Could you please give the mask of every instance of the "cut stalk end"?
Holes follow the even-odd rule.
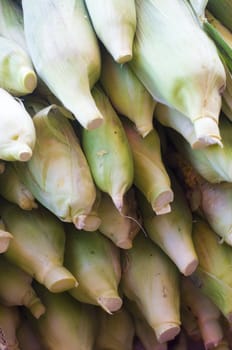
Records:
[[[223,335],[221,327],[218,321],[216,320],[207,320],[201,324],[200,327],[204,344],[206,349],[210,349],[216,347],[220,342],[223,338]]]
[[[158,326],[157,326],[154,328],[158,342],[160,343],[164,343],[169,341],[173,339],[179,334],[180,330],[180,326],[175,323],[171,323],[171,322],[169,323],[162,324]]]
[[[197,267],[199,262],[198,263],[198,259],[193,257],[192,260],[190,260],[182,267],[180,271],[184,274],[182,275],[189,276],[195,271]]]
[[[23,85],[26,93],[32,93],[35,89],[37,85],[37,77],[34,71],[26,67],[22,67],[20,71],[22,78],[23,81],[22,82]]]
[[[99,297],[97,301],[98,301],[98,303],[108,314],[112,314],[113,312],[117,311],[121,308],[122,304],[122,300],[120,297],[114,296],[116,297]]]
[[[24,297],[23,304],[24,306],[28,308],[34,317],[38,319],[39,317],[45,313],[46,309],[44,305],[43,305],[41,301],[36,295],[32,288],[31,287]]]
[[[8,249],[10,242],[13,237],[9,232],[2,230],[0,230],[0,253],[4,253]]]
[[[196,135],[196,138],[195,147],[202,148],[215,144],[221,146],[219,147],[223,147],[223,145],[221,141],[221,138],[219,128],[217,122],[213,119],[209,117],[203,117],[205,118],[200,118],[195,121],[194,122],[194,127]]]
[[[82,215],[78,217],[74,217],[73,222],[77,229],[81,230],[90,231],[90,232],[95,231],[98,229],[101,223],[101,219],[99,217],[92,215]]]
[[[171,211],[171,208],[169,204],[170,203],[173,201],[174,197],[173,192],[170,190],[168,190],[161,193],[160,194],[152,204],[152,208],[156,215],[160,215],[168,213]]]
[[[131,249],[132,247],[132,241],[130,239],[126,239],[126,240],[115,242],[114,242],[119,248],[124,249]]]
[[[52,292],[57,293],[65,291],[74,288],[78,286],[78,283],[74,276],[64,267],[62,266],[57,266],[50,270],[46,275],[44,279],[44,285]]]

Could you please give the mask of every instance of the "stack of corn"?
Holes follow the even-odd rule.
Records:
[[[64,0],[23,1],[0,0],[0,279],[0,349],[43,350],[103,350],[232,349],[232,143],[230,135],[232,130],[232,3],[228,0],[191,1],[183,0]]]

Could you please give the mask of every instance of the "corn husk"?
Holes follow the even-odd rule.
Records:
[[[226,87],[222,95],[222,110],[229,119],[232,120],[232,78],[231,74],[232,70],[232,35],[231,31],[227,29],[224,25],[213,16],[212,13],[207,10],[206,13],[206,18],[204,22],[204,28],[205,30],[215,43],[217,45],[223,64],[224,62],[224,67],[226,74]]]
[[[23,104],[13,98],[13,96],[3,89],[0,88],[0,103],[1,107],[0,124],[0,158],[7,161],[27,161],[31,158],[34,147],[36,135],[35,134],[35,128],[32,120],[30,116],[26,111]]]
[[[197,320],[190,309],[188,307],[186,304],[181,303],[181,309],[180,307],[181,317],[181,322],[182,328],[190,339],[193,341],[199,341],[202,339],[199,327]]]
[[[164,127],[168,127],[173,129],[177,132],[182,135],[184,139],[188,142],[193,149],[199,149],[204,148],[212,144],[218,144],[222,146],[221,142],[217,140],[210,140],[212,139],[205,140],[204,144],[197,139],[196,133],[194,129],[193,123],[180,112],[163,104],[158,103],[155,109],[154,116]],[[207,145],[207,141],[209,142]]]
[[[196,13],[196,14],[199,18],[200,19],[204,18],[205,11],[206,5],[207,7],[208,0],[190,0],[190,2],[194,9]]]
[[[17,331],[17,336],[20,348],[24,350],[43,350],[43,349],[39,336],[30,324],[29,320],[28,319],[24,319],[22,318],[20,325]]]
[[[207,182],[203,182],[200,187],[201,193],[201,209],[205,217],[212,228],[227,244],[232,245],[232,216],[231,212],[232,198],[232,184],[230,183],[211,184]]]
[[[127,191],[131,186],[133,182],[133,173],[134,171],[132,153],[124,130],[120,120],[110,103],[108,98],[99,86],[93,89],[93,95],[99,109],[104,116],[104,123],[98,128],[94,130],[89,130],[83,129],[82,136],[82,143],[85,154],[95,182],[100,190],[109,194],[118,210],[122,212],[124,196]]]
[[[20,320],[19,311],[17,307],[8,307],[1,304],[0,305],[0,326],[1,324],[0,331],[0,348],[3,350],[24,350],[20,348],[19,343],[17,338],[17,334],[16,334],[20,324]]]
[[[173,175],[172,177],[172,187],[174,191],[174,200],[171,212],[163,215],[155,215],[153,211],[149,208],[149,204],[143,196],[139,195],[139,206],[141,210],[145,229],[149,236],[169,257],[176,265],[183,275],[192,275],[198,264],[198,258],[192,240],[192,215],[189,207],[182,190]]]
[[[1,0],[0,5],[0,35],[11,40],[12,40],[22,47],[26,52],[26,44],[24,32],[23,17],[23,15],[21,7],[13,0]]]
[[[213,145],[202,149],[192,149],[186,141],[176,133],[170,132],[171,139],[180,154],[187,160],[197,173],[198,173],[205,179],[209,182],[214,183],[225,182],[232,182],[232,169],[230,160],[232,152],[232,141],[230,136],[232,128],[232,125],[230,121],[221,114],[220,123],[220,129],[223,141],[224,148],[217,145]]]
[[[163,252],[149,239],[144,237],[141,231],[135,239],[132,249],[122,252],[123,261],[122,290],[126,297],[130,300],[134,301],[148,323],[155,332],[158,342],[163,343],[173,339],[180,331],[179,296],[179,275],[175,266]]]
[[[0,176],[0,193],[2,197],[11,202],[16,204],[20,207],[25,210],[30,210],[37,207],[38,206],[32,194],[25,186],[20,179],[14,167],[11,163],[7,163],[6,166],[5,170],[2,175],[1,173]]]
[[[143,315],[135,303],[130,301],[126,298],[126,306],[131,314],[133,318],[135,329],[136,336],[138,337],[143,346],[144,350],[167,350],[167,343],[165,343],[159,344],[154,331],[150,326],[145,319]]]
[[[116,62],[122,64],[131,60],[133,55],[133,43],[136,27],[136,17],[135,0],[109,0],[106,2],[103,0],[93,1],[95,0],[85,0],[86,5],[94,28],[97,35]]]
[[[73,297],[82,302],[100,306],[108,313],[110,314],[120,309],[122,305],[122,300],[119,295],[118,288],[121,276],[121,272],[119,250],[112,242],[102,235],[98,231],[89,233],[82,231],[78,231],[71,226],[67,227],[67,232],[65,254],[65,265],[73,274],[79,282],[78,288],[74,288],[68,291]]]
[[[0,258],[0,297],[1,303],[7,306],[19,306],[23,305],[30,310],[34,317],[38,318],[45,312],[45,308],[40,299],[39,299],[31,285],[32,281],[32,277],[24,271],[17,266],[11,263],[2,255]]]
[[[52,214],[44,208],[39,208],[35,210],[27,211],[21,209],[16,205],[4,202],[0,209],[0,214],[7,230],[14,236],[5,254],[6,258],[33,277],[39,282],[47,287],[51,291],[55,293],[63,291],[72,288],[78,284],[73,275],[63,266],[63,261],[65,241],[65,233],[61,222]]]
[[[231,267],[232,249],[231,247],[224,243],[220,243],[219,238],[206,222],[198,218],[196,218],[194,222],[193,231],[193,239],[199,260],[199,265],[198,267],[191,277],[195,285],[200,288],[203,293],[215,304],[226,318],[231,322],[232,320],[232,280],[230,271]]]
[[[110,55],[104,50],[102,50],[102,66],[100,80],[103,87],[110,100],[117,112],[131,120],[135,125],[138,132],[144,137],[153,129],[153,116],[156,102],[130,68],[128,64],[121,65],[116,63]]]
[[[0,87],[6,90],[10,93],[16,96],[21,96],[32,93],[35,89],[37,85],[37,77],[35,73],[30,59],[27,53],[14,41],[1,36],[0,37]]]
[[[96,225],[93,217],[91,217],[91,212],[96,196],[96,192],[92,177],[86,159],[80,146],[79,140],[75,134],[73,129],[69,122],[65,117],[66,111],[55,105],[52,105],[42,109],[34,115],[33,119],[36,130],[37,137],[33,156],[29,162],[23,164],[15,163],[16,170],[20,178],[36,199],[63,221],[69,222],[73,222],[77,228],[94,229],[99,226],[99,219],[96,220]]]
[[[46,307],[46,313],[37,320],[29,320],[33,325],[37,331],[43,344],[43,349],[55,350],[63,350],[67,348],[71,350],[92,350],[94,344],[96,332],[96,313],[94,307],[79,302],[66,293],[60,293],[54,294],[43,288],[43,286],[36,284],[35,288]]]
[[[166,0],[161,2],[156,0],[136,0],[137,18],[137,27],[134,45],[134,54],[130,65],[135,73],[151,94],[154,99],[171,107],[182,113],[193,123],[197,140],[203,146],[212,143],[220,143],[220,132],[217,125],[221,106],[221,94],[225,86],[225,72],[214,44],[208,37],[201,28],[187,1],[179,0]],[[190,38],[193,38],[190,46],[189,44]]]
[[[134,184],[144,195],[147,199],[155,213],[159,215],[167,213],[171,211],[170,203],[173,201],[173,192],[171,188],[170,180],[162,160],[160,141],[157,131],[154,128],[144,139],[139,135],[130,123],[123,123],[131,148],[134,162]]]
[[[99,227],[99,231],[111,240],[114,244],[120,248],[125,249],[129,249],[132,247],[134,238],[140,230],[141,221],[139,216],[137,212],[137,203],[135,198],[133,189],[128,191],[125,197],[125,201],[122,215],[119,211],[118,211],[109,195],[102,193],[101,200],[98,209],[98,214],[101,219],[101,223]]]
[[[96,37],[90,23],[88,15],[83,0],[75,0],[61,1],[48,0],[41,2],[32,2],[28,0],[22,0],[24,20],[24,25],[26,40],[29,52],[36,70],[39,76],[64,106],[72,112],[82,126],[89,129],[98,127],[103,122],[103,117],[96,106],[91,94],[90,90],[99,78],[100,72],[100,54]]]
[[[205,296],[193,283],[190,278],[181,278],[181,302],[185,305],[190,309],[197,320],[200,330],[204,345],[206,349],[210,349],[215,347],[219,345],[223,338],[223,330],[221,326],[220,321],[221,314],[219,310],[208,297]]]
[[[223,24],[230,30],[232,31],[232,27],[231,20],[232,10],[231,1],[229,0],[222,0],[219,2],[216,0],[208,0],[207,7],[221,22]]]
[[[96,338],[95,346],[95,350],[103,350],[101,349],[114,350],[122,349],[125,350],[133,350],[133,340],[135,331],[133,321],[131,316],[125,308],[123,308],[113,315],[108,314],[99,308],[97,317],[98,321],[98,330]]]

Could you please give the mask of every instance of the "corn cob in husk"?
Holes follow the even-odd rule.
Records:
[[[86,5],[94,28],[97,35],[111,55],[112,55],[115,61],[121,64],[131,60],[133,55],[133,43],[136,27],[136,17],[135,0],[109,0],[106,2],[103,0],[93,1],[95,0],[85,0]]]
[[[0,103],[1,107],[0,124],[0,158],[7,161],[27,161],[31,158],[33,149],[34,149],[36,135],[35,134],[35,128],[32,120],[30,116],[25,109],[22,103],[14,99],[13,96],[6,91],[0,87]]]
[[[0,297],[1,303],[7,306],[19,306],[23,305],[30,310],[34,317],[38,318],[45,312],[45,308],[40,299],[39,299],[31,285],[32,281],[32,277],[20,268],[9,261],[4,256],[0,256]]]
[[[76,288],[70,289],[69,292],[73,297],[82,302],[100,306],[107,312],[110,314],[120,309],[122,305],[122,300],[119,295],[118,288],[121,276],[121,271],[119,250],[112,242],[102,235],[98,231],[89,233],[84,231],[77,231],[74,227],[70,226],[66,229],[67,232],[65,254],[65,265],[73,274],[79,282],[79,286]]]
[[[10,93],[16,96],[21,96],[32,93],[35,89],[37,85],[37,77],[35,73],[33,68],[32,63],[27,53],[17,43],[12,40],[0,36],[0,87],[6,90]]]
[[[43,208],[27,211],[21,209],[16,205],[4,202],[0,207],[0,214],[7,230],[14,236],[5,254],[6,258],[33,277],[39,282],[43,284],[51,291],[55,293],[63,291],[72,288],[78,284],[73,275],[63,266],[63,259],[65,243],[65,233],[61,222],[52,214]]]
[[[79,140],[75,134],[73,129],[69,122],[65,117],[66,111],[56,106],[52,105],[42,109],[34,115],[33,119],[36,130],[37,137],[33,156],[31,160],[21,166],[18,162],[14,164],[17,172],[20,178],[36,199],[63,221],[73,222],[76,227],[80,229],[93,230],[97,228],[99,224],[99,220],[95,220],[91,216],[91,212],[96,196],[96,192],[92,177],[84,154],[80,146]],[[32,104],[33,109],[38,107]]]
[[[221,326],[220,321],[221,314],[219,310],[212,301],[201,292],[199,288],[194,285],[190,278],[181,278],[181,302],[185,305],[190,309],[197,320],[205,348],[208,349],[213,348],[219,345],[223,338],[223,330]]]
[[[133,58],[130,64],[135,73],[156,100],[177,110],[186,116],[193,123],[197,139],[202,146],[221,142],[220,132],[217,125],[221,106],[221,94],[225,86],[225,72],[214,44],[208,37],[201,28],[187,1],[179,0],[166,0],[161,2],[156,0],[136,0],[137,18],[137,25]]]
[[[149,204],[141,194],[138,198],[139,206],[141,210],[145,229],[149,236],[169,257],[176,265],[183,275],[192,275],[198,264],[198,259],[192,239],[192,215],[189,207],[183,192],[173,175],[172,176],[172,187],[174,191],[174,201],[172,204],[172,209],[170,213],[159,215],[155,215],[153,211],[149,208]]]
[[[96,313],[94,307],[86,304],[80,303],[66,293],[60,293],[54,294],[45,289],[43,286],[37,284],[34,286],[46,308],[46,313],[37,320],[30,318],[30,322],[38,333],[43,344],[43,348],[53,350],[63,350],[67,348],[71,350],[92,350],[94,344],[96,332]]]
[[[106,93],[109,97],[114,108],[122,115],[130,119],[135,125],[138,132],[144,137],[153,129],[153,116],[156,104],[156,102],[130,68],[128,64],[121,65],[116,63],[110,55],[104,50],[102,50],[102,65],[100,81]]]
[[[135,330],[133,321],[128,311],[124,307],[113,315],[108,314],[101,309],[97,310],[98,330],[95,343],[95,350],[100,350],[104,349],[115,350],[121,349],[126,350],[133,350],[133,341]]]
[[[151,327],[147,322],[143,315],[135,303],[126,299],[125,303],[127,308],[131,314],[133,318],[136,336],[138,337],[144,348],[144,350],[167,350],[167,343],[165,343],[159,344],[154,331]]]
[[[95,182],[100,190],[109,194],[118,210],[122,212],[124,196],[127,191],[131,186],[133,182],[133,175],[134,173],[132,153],[124,130],[121,121],[112,107],[108,98],[100,87],[95,87],[92,92],[97,105],[104,117],[104,122],[101,126],[94,130],[89,130],[83,129],[82,136],[82,143],[85,154]]]
[[[2,197],[11,202],[16,204],[20,207],[25,210],[30,210],[34,208],[37,208],[38,206],[32,194],[25,186],[20,179],[14,167],[11,163],[7,162],[5,170],[2,175],[1,173],[0,176],[0,193]]]
[[[195,149],[193,150],[190,146],[181,136],[174,132],[169,132],[172,141],[175,146],[180,154],[187,160],[197,173],[201,175],[205,179],[209,182],[213,183],[226,182],[232,182],[231,152],[232,142],[231,136],[232,124],[225,116],[221,115],[220,122],[220,129],[223,140],[223,148],[217,145],[213,145],[209,147],[202,149]]]
[[[99,231],[114,242],[114,244],[120,248],[125,249],[129,249],[132,247],[134,238],[140,229],[141,221],[137,211],[137,203],[134,192],[131,188],[125,196],[124,206],[123,209],[123,213],[119,213],[112,200],[109,195],[102,193],[100,203],[98,209],[98,214],[101,219],[101,223],[99,227]]]
[[[90,129],[98,127],[102,123],[103,118],[96,105],[91,94],[90,90],[99,78],[100,72],[100,54],[96,37],[91,25],[83,0],[66,0],[65,2],[61,0],[48,0],[41,2],[32,2],[29,0],[22,0],[25,35],[29,52],[36,70],[39,76],[65,107],[71,111],[83,127]]]
[[[158,342],[163,343],[173,339],[180,331],[179,296],[179,275],[175,266],[163,252],[149,239],[144,237],[141,231],[135,239],[132,248],[122,253],[123,260],[122,291],[128,299],[134,301],[139,308],[148,323],[155,332]]]
[[[171,188],[170,180],[162,160],[160,141],[157,131],[154,128],[144,139],[139,135],[130,123],[123,123],[131,148],[134,162],[134,184],[144,195],[147,199],[155,213],[159,215],[167,213],[171,211],[170,203],[173,201],[173,192]]]
[[[191,277],[197,287],[200,288],[203,293],[211,299],[213,303],[217,306],[224,316],[231,322],[232,320],[232,284],[231,271],[232,248],[224,243],[220,243],[219,238],[206,222],[201,219],[197,218],[194,220],[193,231],[193,239],[195,247],[199,260],[199,265]]]
[[[0,348],[3,350],[24,350],[20,348],[19,343],[17,337],[17,329],[19,328],[20,324],[20,319],[19,310],[16,306],[10,307],[5,306],[1,304],[0,305]]]

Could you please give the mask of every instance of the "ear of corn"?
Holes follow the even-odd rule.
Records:
[[[141,231],[134,241],[133,247],[127,251],[123,251],[123,263],[122,286],[123,292],[128,299],[134,301],[144,316],[148,323],[155,332],[158,342],[162,343],[171,340],[179,333],[180,329],[179,298],[179,278],[177,270],[174,265],[164,253],[151,241],[147,238],[143,237],[143,233]]]
[[[15,205],[5,202],[0,208],[1,216],[6,228],[14,236],[8,249],[5,253],[5,257],[32,276],[38,281],[46,286],[50,290],[55,293],[72,288],[78,284],[73,275],[63,266],[63,260],[65,240],[65,234],[62,224],[53,214],[42,208],[30,211],[26,211],[21,209]]]
[[[102,193],[101,200],[98,209],[98,214],[101,219],[101,223],[99,227],[99,231],[114,242],[115,245],[123,249],[128,249],[132,247],[134,238],[140,229],[140,219],[136,211],[137,208],[136,201],[133,190],[129,190],[125,197],[125,201],[123,211],[123,213],[119,213],[119,212],[113,203],[111,198],[106,194]]]
[[[6,168],[3,174],[0,175],[0,193],[2,197],[11,202],[20,205],[18,206],[25,210],[30,210],[34,208],[37,208],[37,204],[32,194],[25,186],[20,179],[14,167],[11,163],[7,163]]]
[[[135,0],[109,0],[106,2],[103,0],[93,1],[95,0],[85,0],[86,5],[94,28],[99,38],[116,61],[121,64],[131,60],[133,53],[133,43],[136,26],[136,17]]]
[[[98,86],[93,89],[93,95],[99,109],[104,116],[104,122],[101,126],[94,130],[87,130],[83,129],[82,140],[83,148],[95,182],[100,190],[107,193],[111,196],[116,208],[121,212],[123,205],[123,201],[124,195],[131,186],[133,182],[133,160],[131,150],[124,130],[120,120],[110,103],[108,98]]]
[[[108,349],[113,350],[123,349],[124,350],[133,350],[134,327],[133,321],[130,315],[126,309],[123,308],[113,315],[108,314],[102,310],[98,309],[98,322],[99,324],[98,329],[98,333],[96,338],[95,347],[96,350]]]
[[[174,200],[171,212],[163,215],[155,215],[153,211],[149,208],[149,204],[143,196],[139,196],[139,206],[141,209],[144,225],[145,228],[149,236],[169,257],[176,265],[180,271],[185,275],[191,275],[198,265],[198,258],[192,240],[192,215],[180,186],[172,175],[172,187],[174,190]],[[183,252],[180,254],[176,254],[177,251]]]
[[[220,129],[223,140],[223,148],[217,145],[213,145],[209,147],[202,149],[197,149],[193,150],[185,140],[181,137],[175,133],[170,133],[171,138],[176,147],[183,157],[187,159],[196,171],[204,178],[208,181],[212,183],[216,183],[225,181],[230,183],[232,180],[232,169],[230,159],[231,159],[230,152],[231,154],[232,141],[230,136],[231,134],[232,126],[229,120],[222,115],[220,119]]]
[[[0,103],[1,107],[0,124],[0,158],[4,160],[11,161],[28,161],[31,157],[35,142],[36,135],[35,134],[35,128],[32,120],[30,116],[26,111],[23,104],[14,99],[13,96],[3,89],[0,88]]]
[[[102,235],[97,231],[90,234],[84,231],[78,231],[74,228],[69,226],[67,229],[65,262],[65,266],[69,269],[78,280],[79,284],[78,288],[72,288],[69,292],[73,297],[82,302],[101,306],[104,310],[110,314],[115,311],[119,310],[122,305],[122,300],[118,293],[118,286],[120,281],[121,273],[119,254],[119,250],[114,246],[112,242]]]
[[[38,332],[44,347],[53,350],[61,350],[67,348],[67,344],[70,350],[92,350],[94,343],[96,331],[96,314],[95,309],[91,306],[80,303],[74,299],[67,293],[60,293],[54,294],[44,288],[43,286],[36,284],[35,288],[46,308],[46,313],[37,320],[33,319],[29,319]]]
[[[147,199],[155,213],[158,215],[170,212],[170,204],[173,200],[173,193],[170,184],[170,180],[162,160],[159,135],[154,128],[146,137],[142,138],[136,131],[130,123],[123,122],[123,124],[131,147],[134,163],[134,184],[144,195]]]
[[[45,308],[40,299],[39,299],[31,285],[32,281],[32,277],[24,271],[15,265],[9,262],[4,256],[0,256],[0,299],[3,304],[7,306],[18,306],[23,305],[30,310],[34,317],[38,318],[45,312]]]
[[[64,106],[72,112],[83,127],[90,129],[97,127],[102,123],[103,118],[96,106],[91,94],[90,90],[98,79],[100,74],[100,55],[96,37],[90,23],[87,12],[84,5],[83,0],[69,0],[64,3],[62,0],[57,1],[49,0],[35,3],[28,0],[22,1],[24,20],[24,25],[26,40],[29,52],[36,70],[41,79],[46,83],[49,88],[63,104]]]
[[[232,245],[232,214],[230,209],[232,204],[232,184],[230,183],[211,184],[207,182],[203,182],[200,187],[201,191],[201,208],[205,217],[212,228],[227,244]]]
[[[104,89],[116,110],[121,114],[129,118],[135,125],[139,133],[144,137],[153,129],[153,115],[156,104],[153,98],[146,89],[127,64],[121,65],[116,63],[110,55],[104,50],[102,50],[102,67],[100,79]]]
[[[218,139],[213,139],[209,138],[204,141],[204,144],[197,138],[193,123],[184,115],[180,112],[163,104],[158,103],[156,107],[154,116],[163,126],[171,128],[175,130],[185,138],[185,139],[191,146],[194,149],[204,148],[213,144],[217,144],[222,147],[222,142]],[[213,129],[211,131],[213,134]]]
[[[136,0],[137,16],[137,26],[134,47],[134,53],[133,58],[130,64],[135,73],[155,99],[160,102],[166,104],[184,114],[193,123],[197,140],[203,145],[220,141],[220,133],[217,126],[219,114],[221,106],[221,92],[225,85],[225,72],[214,44],[207,36],[200,27],[187,1],[175,0],[156,1]],[[191,45],[189,45],[189,41],[192,36]]]
[[[147,322],[142,313],[137,306],[135,302],[129,301],[127,298],[125,303],[126,305],[133,318],[135,329],[135,333],[141,342],[145,350],[167,350],[167,343],[159,343],[157,339],[154,331],[151,327]]]
[[[0,305],[0,323],[1,327],[0,334],[0,345],[2,349],[7,349],[20,350],[20,349],[17,337],[17,329],[19,328],[20,322],[20,317],[18,308],[14,306],[15,307],[8,307],[1,304]]]
[[[222,341],[223,337],[223,331],[221,326],[220,321],[221,314],[219,310],[208,297],[205,296],[193,283],[190,278],[181,278],[181,297],[182,303],[188,307],[193,313],[198,323],[205,348],[208,349],[216,347]]]
[[[16,96],[20,96],[32,93],[36,87],[37,83],[37,77],[33,69],[32,64],[28,55],[17,43],[12,40],[0,36],[0,87],[5,89],[9,92]]]
[[[88,216],[90,213],[96,197],[96,191],[89,168],[78,139],[73,129],[68,120],[64,117],[63,110],[56,106],[51,106],[44,108],[33,117],[37,137],[33,156],[31,160],[22,166],[18,163],[15,163],[15,168],[21,179],[37,200],[41,203],[63,221],[73,222],[78,228],[94,229],[100,224],[97,217],[95,222],[93,215],[90,219]]]
[[[219,239],[215,232],[211,229],[207,223],[197,218],[194,223],[193,232],[193,237],[194,243],[199,259],[199,265],[195,272],[193,273],[192,278],[194,282],[202,291],[205,295],[209,297],[227,319],[231,322],[232,318],[232,279],[230,271],[231,269],[231,263],[232,251],[231,247],[224,243],[220,243]]]

